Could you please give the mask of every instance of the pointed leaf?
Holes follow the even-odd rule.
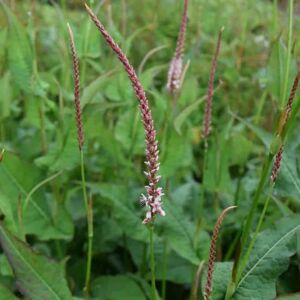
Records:
[[[296,252],[295,245],[295,235],[300,229],[300,215],[295,216],[282,219],[272,228],[261,233],[258,237],[247,266],[241,277],[236,289],[233,299],[237,300],[256,299],[274,299],[276,296],[276,280],[288,267],[290,257]]]
[[[43,256],[35,254],[27,245],[13,236],[1,223],[0,226],[0,244],[9,261],[17,279],[18,286],[21,292],[32,300],[65,300],[72,299],[71,294],[68,288],[66,280],[64,276],[64,265],[53,262]]]

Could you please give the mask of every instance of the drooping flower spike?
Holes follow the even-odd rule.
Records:
[[[158,145],[152,115],[146,95],[143,87],[133,67],[129,62],[127,57],[119,46],[114,40],[91,9],[85,4],[86,10],[104,38],[109,47],[115,52],[127,73],[139,103],[142,121],[144,126],[146,147],[146,162],[147,170],[145,173],[148,183],[146,187],[147,195],[142,195],[140,201],[149,209],[143,222],[145,224],[152,222],[157,214],[164,216],[165,213],[162,207],[161,198],[163,195],[162,188],[157,187],[160,178],[157,174],[159,169],[159,156]]]
[[[177,44],[174,56],[171,61],[169,69],[168,76],[167,88],[171,95],[175,95],[177,93],[181,86],[183,74],[183,55],[185,40],[187,24],[188,4],[189,0],[184,0],[184,9],[183,11],[181,24],[178,37]]]

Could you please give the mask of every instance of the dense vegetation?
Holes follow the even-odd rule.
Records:
[[[163,189],[162,206],[167,216],[157,216],[152,224],[142,224],[147,209],[139,204],[140,195],[145,192],[145,136],[138,103],[126,72],[91,20],[81,1],[0,0],[0,8],[0,299],[98,299],[102,300],[181,299],[203,299],[207,285],[207,261],[215,261],[211,299],[282,299],[300,299],[300,230],[299,125],[300,93],[287,105],[292,85],[297,86],[300,25],[298,1],[189,0],[187,29],[183,57],[186,68],[181,88],[174,97],[167,89],[168,71],[176,46],[185,1],[165,0],[119,0],[87,1],[113,38],[122,48],[135,69],[146,92],[156,128],[160,158],[160,185]],[[81,105],[84,142],[81,152],[78,143],[78,110],[76,123],[74,105],[74,77],[67,22],[72,29],[80,66]],[[212,131],[205,142],[202,128],[207,100],[208,83],[219,31],[224,26],[214,85],[212,105]],[[238,206],[226,215],[216,243],[216,258],[210,250],[211,238],[216,221],[224,209],[233,206]],[[93,232],[91,280],[86,278],[87,255]],[[279,174],[271,178],[273,163]],[[157,292],[153,292],[153,274]]]

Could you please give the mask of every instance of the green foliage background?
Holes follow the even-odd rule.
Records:
[[[19,297],[18,284],[31,290],[51,290],[51,294],[28,295],[29,299],[71,299],[71,294],[81,298],[85,274],[86,222],[80,182],[80,155],[77,142],[73,104],[73,81],[66,22],[72,25],[80,60],[85,142],[85,160],[88,191],[93,200],[94,224],[94,244],[91,294],[93,299],[114,300],[150,299],[148,244],[148,229],[141,223],[145,212],[138,203],[139,195],[144,192],[144,135],[136,100],[126,74],[89,19],[81,1],[2,1],[0,12],[0,144],[5,151],[0,167],[0,212],[4,217],[0,229],[0,243],[7,245],[0,254],[0,294],[11,300]],[[182,1],[168,0],[115,0],[90,3],[108,30],[123,48],[137,71],[149,97],[159,141],[162,182],[166,195],[163,199],[167,217],[156,219],[155,248],[157,287],[161,293],[163,279],[167,280],[167,299],[189,299],[197,268],[201,261],[207,261],[211,233],[218,215],[228,205],[238,205],[238,209],[229,215],[225,221],[219,240],[213,299],[223,299],[243,222],[248,213],[258,181],[263,159],[267,153],[279,116],[287,52],[287,13],[284,3],[275,4],[271,1],[225,0],[210,1],[191,0],[184,60],[190,63],[176,107],[166,90],[168,66],[174,52],[182,11]],[[299,299],[300,257],[299,229],[300,221],[299,135],[299,118],[294,122],[284,154],[283,164],[263,228],[249,261],[246,272],[258,262],[258,268],[238,286],[234,299]],[[214,96],[213,111],[213,133],[210,139],[205,180],[202,180],[203,151],[201,136],[204,102],[212,57],[218,32],[222,26],[226,26],[215,83],[223,81]],[[289,90],[295,75],[300,55],[299,41],[300,25],[299,5],[295,2],[293,45]],[[197,228],[200,194],[206,188],[202,229]],[[57,263],[36,255],[19,240],[26,240],[33,250],[54,259]],[[257,219],[267,195],[263,193],[257,214]],[[35,287],[27,286],[36,280],[36,272],[41,274]],[[296,298],[283,298],[294,293]]]

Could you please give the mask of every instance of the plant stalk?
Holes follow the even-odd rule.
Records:
[[[151,273],[151,283],[152,291],[151,296],[152,294],[152,300],[156,300],[156,293],[155,276],[155,266],[154,249],[154,242],[153,238],[154,232],[154,228],[153,224],[150,224],[149,227],[150,246],[150,255]]]
[[[85,175],[84,158],[84,154],[83,149],[80,150],[81,162],[81,178],[82,188],[84,203],[86,211],[87,221],[88,231],[87,235],[88,244],[87,257],[86,274],[85,279],[84,294],[84,298],[85,300],[89,299],[90,281],[91,275],[92,257],[93,235],[93,218],[92,201],[88,199],[87,192]]]
[[[289,15],[288,34],[288,40],[287,51],[286,66],[284,78],[283,91],[281,98],[280,108],[281,112],[284,108],[284,104],[286,103],[286,101],[288,90],[288,85],[290,69],[291,58],[292,46],[293,23],[293,6],[294,0],[290,0],[289,3]]]

